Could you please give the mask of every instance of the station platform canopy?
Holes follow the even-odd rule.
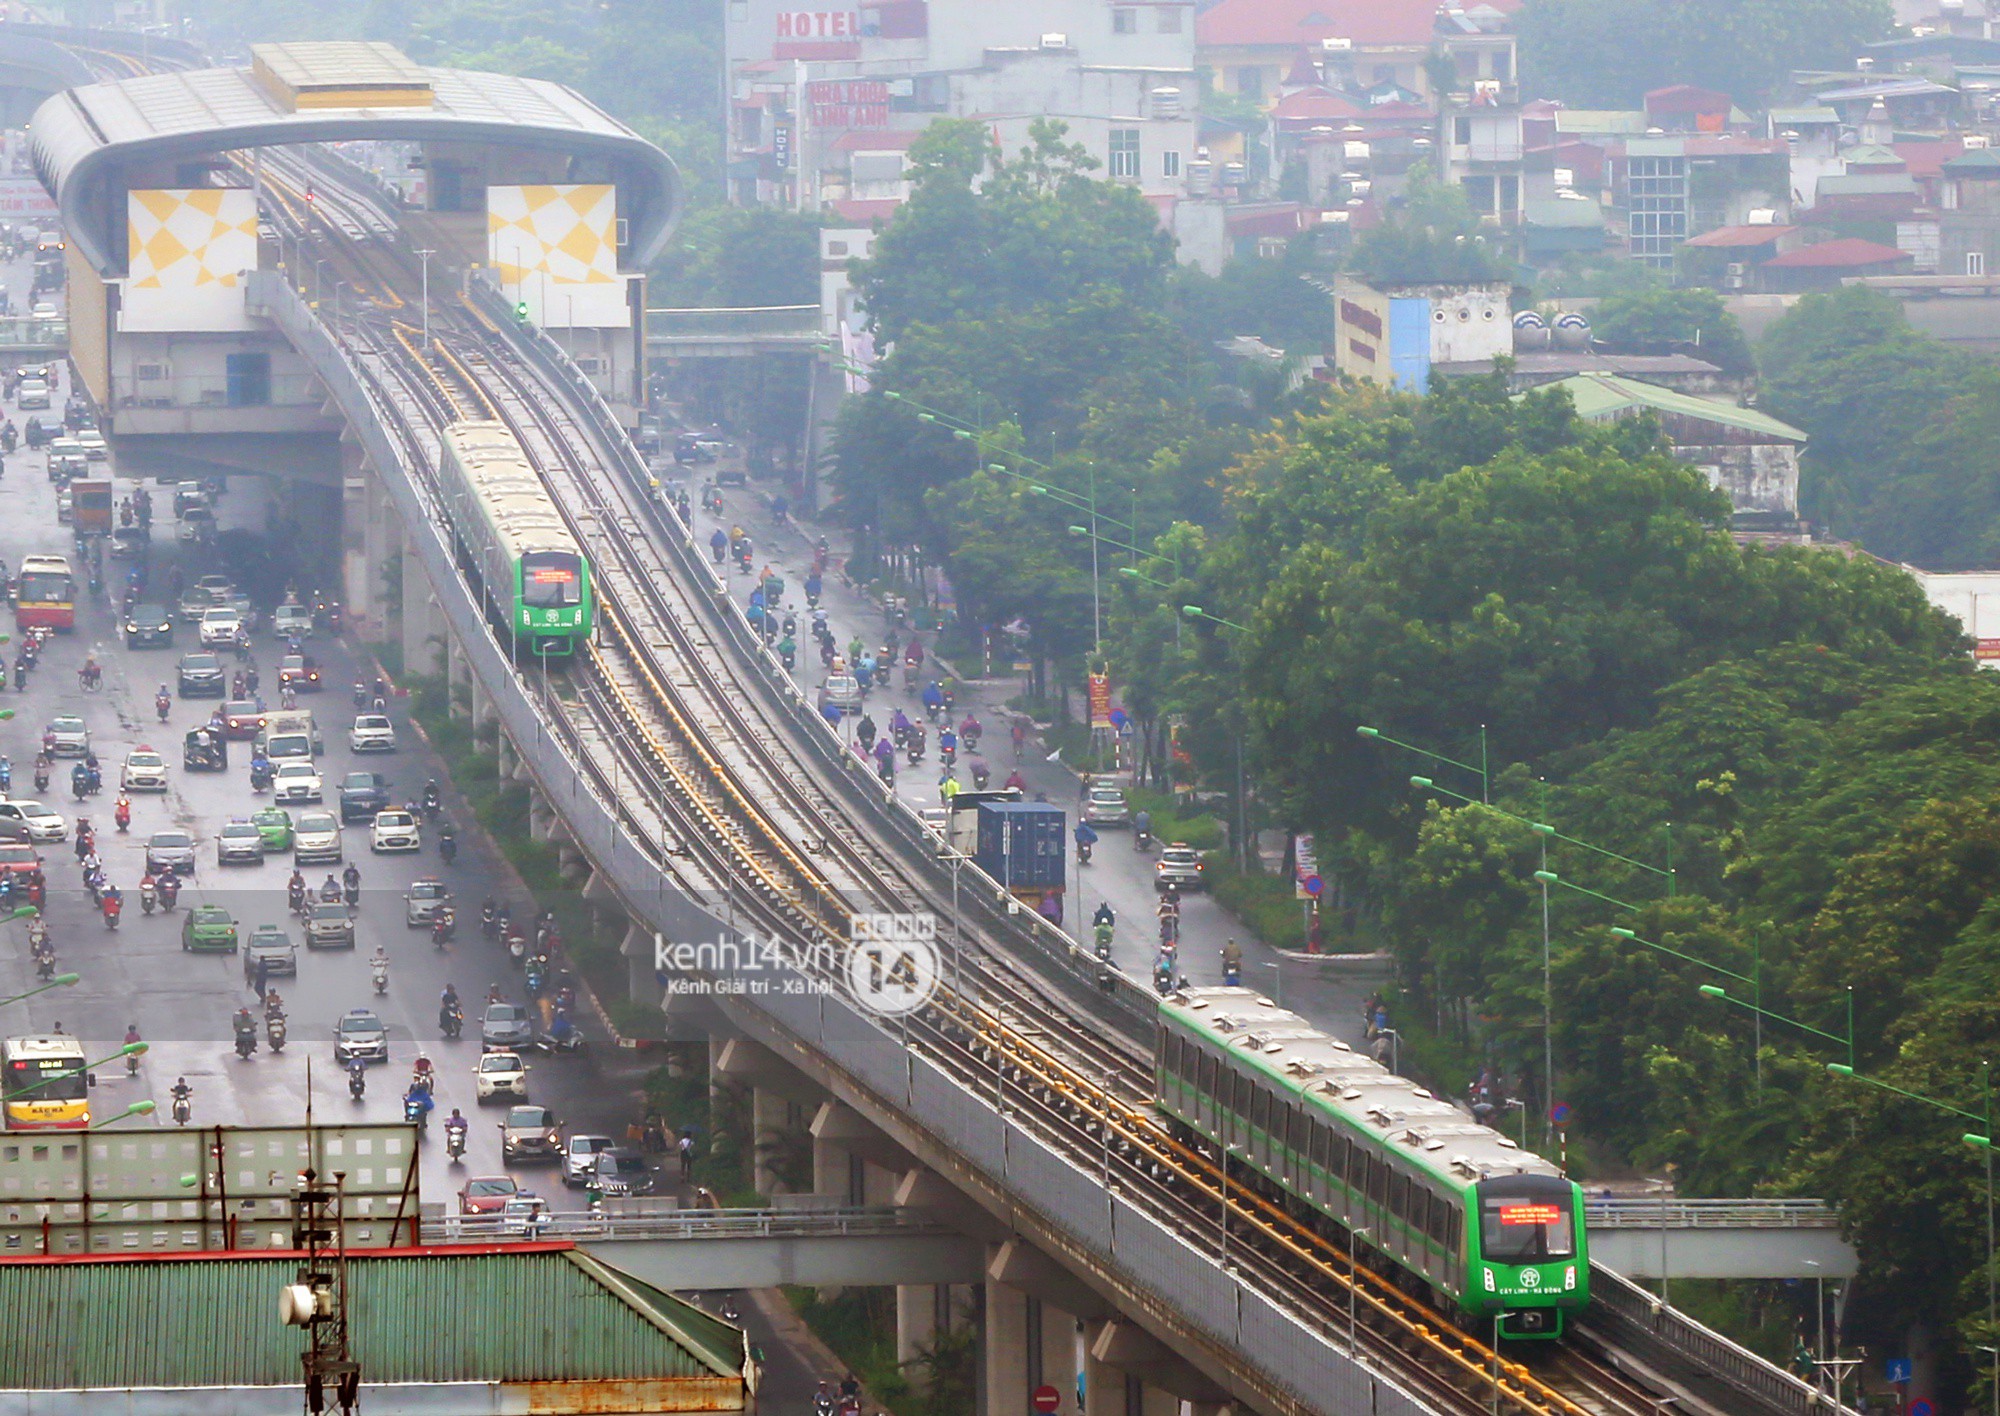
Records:
[[[680,210],[681,188],[676,167],[665,153],[570,88],[550,81],[478,71],[420,66],[388,44],[353,42],[305,42],[254,46],[250,66],[175,70],[79,87],[54,96],[36,110],[28,134],[37,174],[56,200],[77,252],[108,277],[123,267],[127,187],[160,184],[156,176],[129,182],[126,176],[251,148],[362,140],[488,145],[562,157],[570,180],[608,182],[618,188],[618,211],[630,234],[623,254],[628,268],[643,267],[662,249]]]

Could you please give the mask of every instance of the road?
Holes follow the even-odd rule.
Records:
[[[1198,985],[1222,984],[1221,950],[1231,936],[1243,949],[1243,984],[1262,989],[1351,1045],[1362,1044],[1362,1002],[1384,975],[1375,966],[1351,967],[1280,951],[1257,940],[1205,892],[1183,896],[1179,957],[1183,975]],[[1072,852],[1064,929],[1087,946],[1092,938],[1089,921],[1100,902],[1109,901],[1117,917],[1112,957],[1119,968],[1141,981],[1150,980],[1158,939],[1153,868],[1158,853],[1140,853],[1125,829],[1103,828],[1090,865],[1077,866]],[[690,468],[686,483],[696,503],[691,537],[705,556],[713,531],[741,525],[753,540],[755,566],[771,562],[787,580],[786,605],[806,623],[803,586],[819,535],[828,536],[834,566],[843,562],[849,539],[842,527],[796,522],[775,524],[758,489],[723,488],[724,512],[718,517],[700,511],[701,471]],[[995,787],[1016,767],[1005,700],[1019,691],[1016,679],[967,681],[955,714],[962,719],[969,706],[985,728],[984,755]],[[878,648],[891,630],[880,606],[829,569],[823,580],[822,602],[839,646],[858,636]],[[1031,797],[1038,793],[1067,812],[1073,828],[1080,802],[1080,776],[1031,742],[1019,765]],[[937,808],[942,774],[933,730],[925,758],[913,769],[899,756],[896,792],[913,809]],[[898,706],[914,720],[924,717],[918,695],[902,690],[899,671],[892,684],[867,696],[867,710],[883,729]],[[824,676],[810,632],[802,628],[793,679],[810,698]],[[754,577],[730,570],[731,600],[746,607]],[[962,786],[972,784],[965,753],[955,772]],[[936,636],[924,634],[927,650]],[[907,645],[911,630],[898,636]]]

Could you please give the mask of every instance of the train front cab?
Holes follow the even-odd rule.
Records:
[[[1589,1269],[1581,1188],[1565,1178],[1545,1175],[1513,1175],[1480,1181],[1473,1190],[1477,1214],[1468,1227],[1470,1270],[1464,1306],[1497,1319],[1500,1337],[1519,1340],[1550,1340],[1562,1335],[1565,1313],[1580,1311],[1588,1302]]]
[[[589,635],[591,589],[587,564],[582,556],[567,550],[540,550],[525,552],[520,558],[516,599],[519,628],[528,657],[540,661],[567,660],[575,651],[575,640]]]

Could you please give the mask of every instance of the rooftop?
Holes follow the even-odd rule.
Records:
[[[1769,244],[1796,231],[1796,225],[1772,224],[1737,225],[1720,227],[1687,240],[1684,245],[1699,248],[1746,249]]]
[[[2000,176],[2000,151],[1989,148],[1966,151],[1942,163],[1940,171],[1953,176]]]
[[[1610,373],[1586,372],[1548,386],[1567,390],[1579,416],[1587,420],[1599,420],[1642,409],[1740,429],[1783,441],[1806,442],[1805,432],[1762,413],[1723,400],[1700,397]]]
[[[430,106],[432,91],[430,76],[393,46],[382,42],[300,42],[252,44],[253,71],[259,81],[288,109],[337,107]]]
[[[1315,87],[1301,90],[1285,96],[1271,110],[1271,117],[1281,122],[1288,122],[1341,119],[1348,120],[1362,116],[1361,108],[1342,96],[1324,88]]]
[[[350,1253],[347,1260],[353,1345],[365,1363],[368,1383],[644,1383],[656,1388],[712,1391],[715,1407],[697,1407],[665,1393],[654,1406],[573,1405],[563,1409],[663,1411],[742,1408],[745,1358],[741,1331],[564,1243]],[[0,1261],[0,1311],[7,1312],[13,1340],[0,1345],[0,1389],[35,1391],[162,1387],[297,1387],[302,1334],[276,1321],[275,1301],[282,1286],[295,1282],[302,1255],[237,1252]]]
[[[1905,253],[1896,248],[1856,238],[1842,238],[1801,247],[1775,257],[1765,263],[1765,268],[1850,268],[1892,263],[1908,259]]]
[[[1196,19],[1197,43],[1206,46],[1316,46],[1326,38],[1345,38],[1357,47],[1404,46],[1428,47],[1436,30],[1437,0],[1219,0]]]

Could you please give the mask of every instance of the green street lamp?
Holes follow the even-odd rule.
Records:
[[[157,1108],[152,1100],[141,1100],[131,1103],[121,1112],[100,1122],[94,1122],[85,1129],[91,1131],[101,1130],[131,1117],[151,1115]]]
[[[1365,739],[1405,749],[1435,761],[1454,766],[1477,775],[1481,783],[1481,794],[1479,799],[1482,804],[1490,804],[1490,787],[1487,760],[1486,729],[1483,723],[1480,729],[1480,764],[1475,765],[1457,760],[1414,744],[1396,739],[1371,726],[1361,725],[1356,727],[1356,735]],[[1421,779],[1426,789],[1435,786],[1429,778]],[[1412,777],[1413,782],[1420,780]]]
[[[1208,620],[1228,628],[1243,632],[1249,632],[1248,627],[1236,622],[1208,612],[1204,607],[1196,605],[1181,605],[1181,612],[1190,617]]]
[[[1848,1052],[1847,1075],[1851,1075],[1854,1058],[1853,1002],[1852,988],[1848,990],[1846,999],[1847,1027],[1846,1036],[1836,1035],[1798,1020],[1762,1008],[1756,1004],[1734,997],[1719,985],[1706,984],[1698,986],[1698,991],[1705,996],[1751,1011],[1760,1021],[1765,1017],[1823,1039],[1843,1045]]]
[[[74,986],[80,982],[80,975],[72,972],[56,975],[51,980],[21,994],[0,1000],[0,1006],[7,1006],[56,988]]]

